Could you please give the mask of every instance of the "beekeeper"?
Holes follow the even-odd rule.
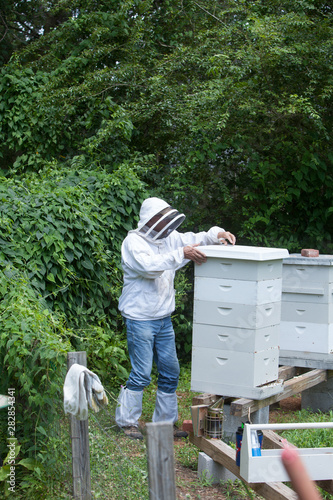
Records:
[[[126,323],[128,348],[131,364],[131,370],[126,386],[121,388],[116,411],[116,424],[124,430],[127,436],[134,439],[143,439],[138,424],[142,411],[143,390],[150,384],[153,359],[157,365],[158,375],[155,409],[152,417],[153,422],[169,421],[175,424],[178,418],[178,409],[176,392],[179,376],[179,365],[176,352],[174,332],[171,321],[171,315],[175,308],[175,297],[174,282],[175,272],[191,260],[198,264],[206,262],[206,256],[198,249],[198,245],[207,245],[225,243],[235,244],[236,239],[234,235],[219,227],[212,227],[208,232],[192,233],[194,232],[181,233],[176,230],[186,217],[160,198],[152,197],[143,202],[140,210],[138,228],[130,231],[123,242],[121,251],[124,280],[123,288],[119,303],[119,308]],[[182,436],[181,432],[175,427],[175,436]]]

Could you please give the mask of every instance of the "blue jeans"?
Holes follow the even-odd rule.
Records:
[[[129,390],[138,391],[143,390],[151,381],[151,374],[153,359],[157,365],[158,375],[158,389],[163,392],[168,393],[174,393],[177,387],[179,378],[179,364],[176,351],[175,342],[175,336],[170,316],[162,319],[145,321],[126,319],[128,349],[132,368],[129,378],[126,384]]]

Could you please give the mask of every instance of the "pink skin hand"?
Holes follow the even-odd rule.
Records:
[[[322,497],[319,494],[314,484],[309,477],[307,472],[301,459],[297,451],[297,449],[288,447],[283,450],[281,455],[281,459],[284,466],[289,476],[292,483],[293,487],[297,494],[300,500],[321,500]]]
[[[207,258],[205,254],[196,248],[201,245],[195,244],[184,247],[184,257],[195,262],[196,264],[200,265],[205,262],[206,262]],[[218,239],[223,239],[222,243],[227,245],[227,239],[233,246],[236,241],[236,237],[232,233],[228,232],[218,232]]]

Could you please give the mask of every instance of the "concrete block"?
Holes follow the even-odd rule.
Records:
[[[276,325],[255,329],[240,328],[212,325],[197,324],[193,323],[193,335],[192,342],[194,347],[205,347],[209,348],[245,352],[256,352],[280,346],[280,325]]]
[[[268,304],[266,303],[281,301],[282,287],[282,278],[262,281],[252,281],[238,280],[204,277],[195,277],[194,299],[199,300],[205,300],[215,302],[232,303],[253,305]]]
[[[213,484],[221,483],[219,482],[224,481],[231,480],[233,481],[238,478],[226,468],[222,465],[216,462],[210,457],[203,452],[199,452],[198,463],[198,478],[205,478]]]
[[[236,442],[236,432],[238,427],[243,423],[248,421],[248,417],[237,417],[229,413],[231,408],[230,404],[224,404],[224,408],[223,433],[223,440],[225,441]],[[269,423],[269,406],[266,406],[251,414],[251,422],[264,424]]]
[[[333,376],[325,382],[323,382],[313,387],[302,392],[301,405],[302,409],[309,409],[315,412],[319,411],[324,412],[328,412],[333,410]]]

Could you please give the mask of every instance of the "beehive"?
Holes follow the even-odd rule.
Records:
[[[319,368],[333,368],[333,255],[324,255],[317,257],[304,257],[299,254],[293,254],[283,260],[283,275],[282,287],[280,356],[283,364],[293,364],[297,366],[305,366]]]
[[[207,256],[207,262],[195,268],[192,362],[191,389],[195,391],[213,392],[224,396],[245,397],[261,399],[281,390],[281,384],[277,382],[279,361],[279,343],[281,308],[282,272],[282,259],[288,255],[287,250],[282,249],[241,246],[215,246],[200,247]]]

